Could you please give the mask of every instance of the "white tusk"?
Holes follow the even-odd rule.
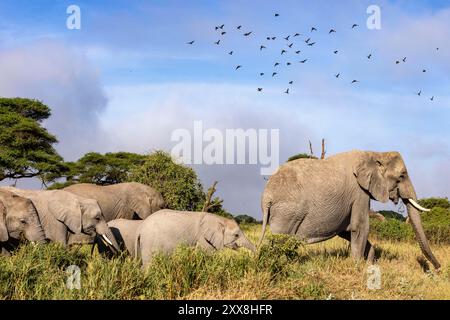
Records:
[[[421,206],[412,199],[408,199],[409,202],[417,209],[424,212],[429,212],[432,210],[428,209],[427,209]]]
[[[108,238],[105,234],[102,234],[102,236],[107,243],[112,246],[113,246],[113,244]]]

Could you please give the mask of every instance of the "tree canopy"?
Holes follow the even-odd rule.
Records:
[[[62,175],[68,169],[62,158],[52,146],[58,142],[56,137],[48,132],[42,125],[42,121],[50,117],[51,113],[50,109],[40,101],[36,100],[21,98],[0,98],[0,181],[7,178],[14,179],[38,177],[44,182],[51,181],[57,177]]]
[[[305,153],[301,153],[294,155],[288,158],[287,162],[293,161],[299,159],[318,159],[317,157],[309,155]]]

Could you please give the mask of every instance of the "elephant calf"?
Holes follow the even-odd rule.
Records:
[[[153,255],[158,252],[170,253],[179,245],[198,246],[207,250],[219,250],[225,248],[237,249],[242,246],[254,252],[255,247],[247,238],[234,220],[229,219],[216,215],[204,212],[197,212],[177,211],[165,209],[157,212],[145,219],[137,229],[136,234],[136,240],[135,253],[137,257],[141,257],[143,266],[147,266],[151,261]]]
[[[142,224],[143,220],[116,219],[111,221],[107,223],[121,250],[126,251],[133,257],[135,256],[135,246],[136,232],[139,226]],[[111,257],[116,253],[112,252],[111,248],[102,241],[100,239],[96,239],[95,243],[98,247],[99,253],[104,254]]]

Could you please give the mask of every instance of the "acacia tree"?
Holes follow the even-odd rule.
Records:
[[[0,98],[0,181],[8,178],[13,179],[39,177],[43,183],[53,180],[62,175],[68,169],[62,158],[52,146],[58,142],[56,137],[48,132],[42,125],[42,121],[50,117],[51,113],[50,108],[41,102],[36,100],[21,98]]]

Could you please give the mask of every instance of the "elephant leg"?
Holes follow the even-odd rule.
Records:
[[[364,251],[364,257],[367,261],[368,263],[373,264],[375,261],[375,256],[374,245],[373,247],[369,240],[368,241],[367,239],[366,244]],[[351,234],[353,234],[349,231],[346,231],[339,233],[338,236],[350,242],[351,244]]]

